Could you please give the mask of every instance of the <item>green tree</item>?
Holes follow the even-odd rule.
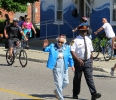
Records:
[[[0,8],[2,8],[8,11],[19,12],[25,12],[27,7],[27,3],[34,3],[36,1],[40,1],[38,0],[0,0]]]

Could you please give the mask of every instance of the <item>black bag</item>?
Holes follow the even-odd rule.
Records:
[[[92,33],[92,29],[89,27],[87,31],[87,35],[93,34]]]

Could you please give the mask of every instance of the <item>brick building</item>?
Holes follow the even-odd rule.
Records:
[[[14,17],[18,18],[21,14],[21,16],[28,14],[26,15],[30,15],[28,16],[30,17],[32,22],[35,23],[39,23],[40,21],[40,2],[38,1],[39,2],[32,3],[28,3],[27,6],[27,11],[24,13],[19,13],[18,11],[18,14],[13,12],[7,12],[6,10],[2,9],[0,9],[0,20],[5,19],[4,14],[8,14],[10,18],[11,22]]]
[[[40,2],[36,2],[34,3],[28,4],[27,16],[28,14],[31,19],[33,23],[39,23],[40,21]]]
[[[14,17],[14,12],[7,12],[6,10],[2,9],[0,9],[0,20],[4,20],[5,19],[4,15],[7,14],[9,15],[11,21]]]

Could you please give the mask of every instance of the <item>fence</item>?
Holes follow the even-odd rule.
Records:
[[[43,38],[47,38],[45,39],[52,37],[57,37],[60,33],[60,25],[67,24],[71,29],[72,31],[73,28],[67,21],[63,19],[62,21],[60,20],[57,21],[57,24],[56,24],[54,20],[49,20],[41,22],[39,23],[41,24],[36,24],[37,27],[38,25],[41,26],[45,26],[45,32],[46,32],[44,37],[39,37],[42,39]],[[51,25],[49,24],[53,25],[52,24],[57,25],[58,31],[58,34],[54,35],[48,35],[48,25]],[[74,38],[74,34],[73,32],[73,36]]]

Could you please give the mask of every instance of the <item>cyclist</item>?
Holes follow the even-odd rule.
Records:
[[[13,60],[12,59],[12,54],[13,48],[17,43],[18,40],[21,40],[21,36],[24,36],[26,41],[28,40],[24,34],[20,26],[18,26],[18,19],[16,18],[14,18],[13,21],[14,22],[9,25],[5,27],[4,32],[5,38],[7,38],[7,43],[9,51],[9,59]],[[16,43],[16,44],[15,45],[15,43]]]
[[[93,33],[96,35],[101,31],[104,29],[106,36],[109,40],[110,42],[111,47],[112,45],[112,38],[115,37],[115,34],[112,27],[108,22],[106,18],[102,18],[102,20],[103,26],[100,28],[95,32]]]

